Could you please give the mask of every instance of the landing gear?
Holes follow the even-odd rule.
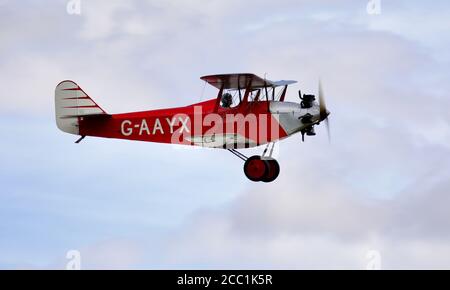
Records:
[[[273,182],[278,176],[280,172],[280,167],[278,162],[274,159],[262,159],[261,156],[252,156],[245,161],[244,166],[244,172],[248,179],[255,182],[259,182],[260,181],[268,183]]]
[[[244,155],[234,149],[227,149],[232,153],[241,159],[245,161],[244,166],[244,172],[247,178],[252,181],[257,182],[261,181],[267,183],[275,181],[278,176],[280,172],[280,168],[279,164],[276,160],[271,157],[273,150],[273,146],[268,157],[266,155],[269,145],[261,156],[256,155],[248,158]]]

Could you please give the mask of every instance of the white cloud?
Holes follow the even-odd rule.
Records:
[[[386,269],[411,268],[428,268],[437,269],[449,267],[450,247],[446,241],[450,238],[446,232],[449,215],[445,206],[447,198],[442,199],[443,189],[448,187],[448,182],[444,182],[438,190],[421,191],[415,194],[416,187],[412,186],[394,199],[387,201],[379,201],[356,197],[327,177],[330,173],[323,169],[323,183],[314,174],[302,175],[298,182],[265,188],[259,187],[240,196],[224,210],[211,210],[201,213],[161,244],[167,244],[160,256],[161,267],[188,268],[192,266],[213,268],[317,268],[340,269],[344,268],[365,269],[368,262],[366,255],[368,251],[375,250],[380,252],[382,260],[382,267]],[[295,174],[291,171],[287,178],[295,180]],[[444,205],[436,207],[436,202]]]

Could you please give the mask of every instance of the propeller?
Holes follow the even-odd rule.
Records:
[[[318,94],[319,100],[319,113],[320,121],[325,121],[326,128],[327,130],[328,138],[329,142],[331,140],[330,135],[330,129],[328,117],[330,115],[330,111],[327,110],[322,85],[321,80],[319,80],[319,90]]]

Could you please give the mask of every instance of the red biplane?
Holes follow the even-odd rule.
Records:
[[[300,103],[285,102],[287,87],[296,81],[270,81],[251,74],[224,74],[205,76],[200,78],[219,90],[216,98],[188,106],[139,112],[116,114],[108,114],[73,81],[64,81],[57,85],[55,95],[56,122],[59,129],[65,132],[81,136],[76,142],[77,144],[87,136],[103,137],[162,143],[192,145],[205,147],[226,149],[244,161],[244,173],[252,181],[272,182],[278,177],[280,170],[279,164],[272,156],[275,142],[300,132],[304,141],[304,135],[315,136],[314,126],[323,121],[328,125],[329,112],[326,108],[320,84],[318,103],[314,95],[302,95],[299,90]],[[236,150],[258,146],[267,144],[262,156],[248,157]]]

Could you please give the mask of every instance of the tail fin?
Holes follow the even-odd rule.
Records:
[[[84,116],[103,115],[107,115],[107,113],[99,106],[73,81],[63,81],[56,86],[55,93],[55,105],[56,123],[58,128],[63,131],[72,134],[79,135],[79,118]]]

